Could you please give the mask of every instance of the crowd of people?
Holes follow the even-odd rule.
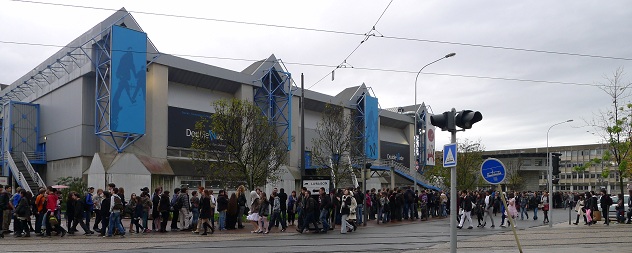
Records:
[[[358,188],[330,190],[321,187],[317,194],[304,188],[297,192],[274,188],[269,196],[258,188],[247,194],[243,184],[230,194],[225,190],[219,190],[216,196],[212,190],[199,187],[191,191],[186,187],[172,189],[173,193],[158,186],[151,193],[148,187],[140,188],[140,194],[132,193],[127,201],[123,189],[110,182],[106,190],[90,187],[84,192],[69,192],[63,201],[61,192],[51,187],[40,189],[36,196],[18,187],[14,195],[10,186],[0,187],[0,210],[3,214],[0,218],[0,238],[6,233],[13,233],[15,237],[46,236],[55,236],[75,235],[78,224],[85,235],[99,234],[104,237],[125,237],[126,233],[158,233],[186,231],[202,235],[214,234],[216,227],[220,231],[245,228],[243,222],[250,222],[253,228],[251,233],[268,234],[274,227],[285,233],[289,226],[294,226],[297,232],[327,233],[339,225],[341,234],[352,232],[365,222],[364,215],[378,224],[448,216],[450,212],[450,198],[445,192],[430,190],[415,191],[413,187],[372,189],[363,192]],[[494,217],[501,213],[501,227],[511,226],[509,218],[524,220],[532,214],[532,220],[538,220],[538,212],[542,211],[541,215],[544,225],[549,222],[549,194],[545,192],[517,192],[503,193],[507,203],[507,210],[503,204],[500,192],[490,190],[460,191],[457,201],[459,229],[468,223],[468,230],[473,228],[472,214],[476,217],[479,228],[486,227],[488,219],[491,227],[495,227]],[[565,205],[577,211],[576,226],[582,216],[586,225],[595,224],[594,216],[599,204],[603,210],[609,210],[609,206],[615,204],[617,212],[617,223],[630,222],[632,211],[624,209],[623,197],[619,195],[619,203],[612,203],[612,198],[603,190],[599,199],[594,192],[564,195]],[[123,226],[122,217],[130,217],[129,227]],[[65,229],[62,225],[62,214],[66,217]],[[605,224],[609,224],[608,215],[604,215]],[[13,219],[13,232],[8,228]],[[62,205],[66,208],[63,214]]]

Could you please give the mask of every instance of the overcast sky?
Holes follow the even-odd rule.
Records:
[[[431,106],[435,114],[453,108],[479,110],[484,119],[465,132],[458,132],[458,138],[479,139],[487,150],[545,147],[547,130],[554,124],[572,118],[574,122],[554,127],[550,132],[549,143],[553,146],[600,143],[600,139],[586,131],[595,131],[584,123],[601,109],[607,109],[611,102],[609,96],[594,86],[576,85],[601,83],[618,68],[623,67],[627,73],[623,80],[632,81],[632,60],[587,57],[463,45],[468,44],[632,59],[632,9],[627,1],[438,1],[394,0],[375,28],[374,34],[415,40],[369,37],[347,61],[349,68],[336,70],[334,82],[328,77],[310,89],[334,96],[345,88],[364,83],[373,89],[383,109],[414,104],[415,73],[423,66],[452,52],[457,55],[428,66],[418,78],[418,101]],[[64,4],[88,6],[110,9],[127,8],[161,52],[179,55],[203,56],[212,58],[185,57],[198,61],[241,72],[251,61],[223,60],[214,57],[260,60],[274,54],[285,62],[288,69],[298,81],[301,73],[305,74],[306,88],[311,86],[332,71],[333,67],[320,67],[301,65],[295,63],[337,66],[361,43],[363,36],[172,17],[139,13],[147,12],[308,28],[363,34],[370,31],[390,1],[114,1],[78,1],[64,0]],[[60,49],[55,47],[16,45],[5,42],[23,42],[57,45],[65,45],[110,15],[113,11],[8,1],[0,1],[0,83],[10,84]],[[542,83],[466,77],[470,76],[547,81],[577,84]],[[437,133],[437,150],[449,141],[449,132]],[[362,70],[358,68],[386,69],[404,72]]]

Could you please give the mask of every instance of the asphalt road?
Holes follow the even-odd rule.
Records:
[[[384,225],[369,224],[367,227],[363,227],[352,233],[340,234],[338,230],[332,231],[326,234],[313,234],[309,233],[299,234],[290,229],[284,233],[273,233],[266,235],[255,235],[251,237],[238,240],[205,242],[194,242],[183,244],[150,247],[132,250],[127,249],[113,252],[165,252],[185,252],[189,253],[204,252],[224,252],[228,253],[243,252],[369,252],[396,252],[426,249],[438,245],[449,243],[450,239],[449,232],[449,219],[436,219],[429,221],[403,222]],[[512,231],[510,228],[499,228],[501,217],[499,213],[495,218],[497,228],[489,228],[490,224],[485,228],[464,229],[458,230],[458,241],[469,241],[488,236]],[[518,221],[518,232],[532,227],[543,226],[541,213],[538,221],[530,220]],[[558,209],[554,217],[559,222],[568,222],[568,210]]]

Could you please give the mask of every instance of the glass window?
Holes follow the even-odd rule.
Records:
[[[573,159],[577,159],[578,155],[578,151],[572,151],[572,157]]]
[[[526,159],[524,161],[523,159],[522,165],[525,166],[531,166],[532,164],[532,160]]]
[[[590,150],[590,153],[591,157],[595,157],[597,154],[597,150],[596,149],[594,150]]]
[[[535,162],[535,166],[543,166],[543,159],[536,159]]]

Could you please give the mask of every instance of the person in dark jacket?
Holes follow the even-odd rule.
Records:
[[[330,227],[328,221],[329,212],[330,212],[332,205],[330,196],[327,193],[324,187],[321,187],[319,191],[320,196],[319,197],[320,207],[319,205],[320,215],[320,220],[323,226],[322,230],[321,231],[322,233],[326,233],[329,229]]]
[[[166,232],[167,223],[169,219],[170,208],[171,208],[169,195],[170,191],[164,191],[160,198],[159,207],[159,211],[161,215],[161,219],[160,228],[159,232],[164,233]]]
[[[217,210],[219,213],[219,231],[226,230],[226,214],[228,207],[228,199],[226,195],[225,190],[220,190],[218,195],[217,202]]]
[[[303,224],[303,226],[299,232],[302,233],[306,230],[309,230],[309,227],[310,223],[314,225],[315,231],[313,231],[317,233],[320,232],[317,221],[316,216],[317,211],[318,213],[318,204],[316,200],[310,196],[312,192],[306,191],[304,194],[304,199],[306,199],[305,211],[305,216]]]
[[[140,196],[136,196],[134,200],[130,198],[130,203],[135,203],[135,204],[132,215],[132,224],[136,226],[136,233],[144,232],[146,228],[143,227],[140,223],[141,223],[141,219],[143,215],[144,210],[144,206]]]
[[[69,229],[68,232],[75,232],[72,227],[72,223],[74,219],[75,215],[75,210],[74,205],[75,207],[75,201],[72,196],[76,193],[73,191],[68,194],[66,201],[66,218],[67,226],[65,226]]]
[[[102,217],[101,221],[102,225],[100,233],[101,236],[105,236],[107,228],[109,224],[110,211],[111,203],[111,194],[108,190],[103,192],[104,197],[101,204],[101,217]]]
[[[161,214],[159,209],[161,192],[163,190],[159,187],[157,188],[156,188],[153,196],[151,202],[152,200],[152,216],[153,220],[152,224],[152,228],[155,232],[160,230],[161,218]]]
[[[607,193],[606,189],[601,189],[601,194],[602,196],[600,200],[602,215],[603,216],[605,220],[604,225],[609,226],[610,221],[609,217],[609,213],[610,207],[613,203],[611,196]]]
[[[285,192],[284,188],[280,188],[278,196],[279,197],[280,205],[280,220],[275,224],[278,228],[279,224],[287,224],[287,202],[288,196]]]
[[[211,207],[211,203],[210,192],[208,189],[205,189],[200,200],[200,223],[204,230],[204,232],[200,234],[203,235],[207,235],[207,228],[211,228],[211,234],[213,234],[215,229],[214,228],[211,224],[210,222],[210,218],[213,213],[213,211]],[[198,225],[198,232],[199,230],[199,226],[201,225]]]
[[[230,198],[229,199],[227,207],[226,220],[226,229],[236,229],[237,221],[238,208],[237,197],[235,193],[232,193]]]
[[[22,188],[19,193],[20,199],[17,204],[15,212],[17,224],[14,224],[15,229],[15,237],[22,237],[23,231],[25,237],[30,237],[30,232],[28,224],[29,223],[29,219],[31,215],[31,210],[29,201],[31,194]]]
[[[259,220],[260,228],[264,230],[259,230],[259,233],[269,234],[269,221],[268,219],[271,213],[270,210],[270,204],[264,191],[260,193],[259,203],[260,203],[258,215],[259,215]]]
[[[85,209],[85,205],[78,193],[72,193],[71,197],[73,201],[74,205],[74,210],[73,225],[71,229],[70,228],[68,234],[73,236],[75,231],[79,231],[76,228],[77,224],[80,224],[81,227],[84,231],[84,235],[89,235],[93,233],[85,223],[84,220],[84,215],[83,213]]]

